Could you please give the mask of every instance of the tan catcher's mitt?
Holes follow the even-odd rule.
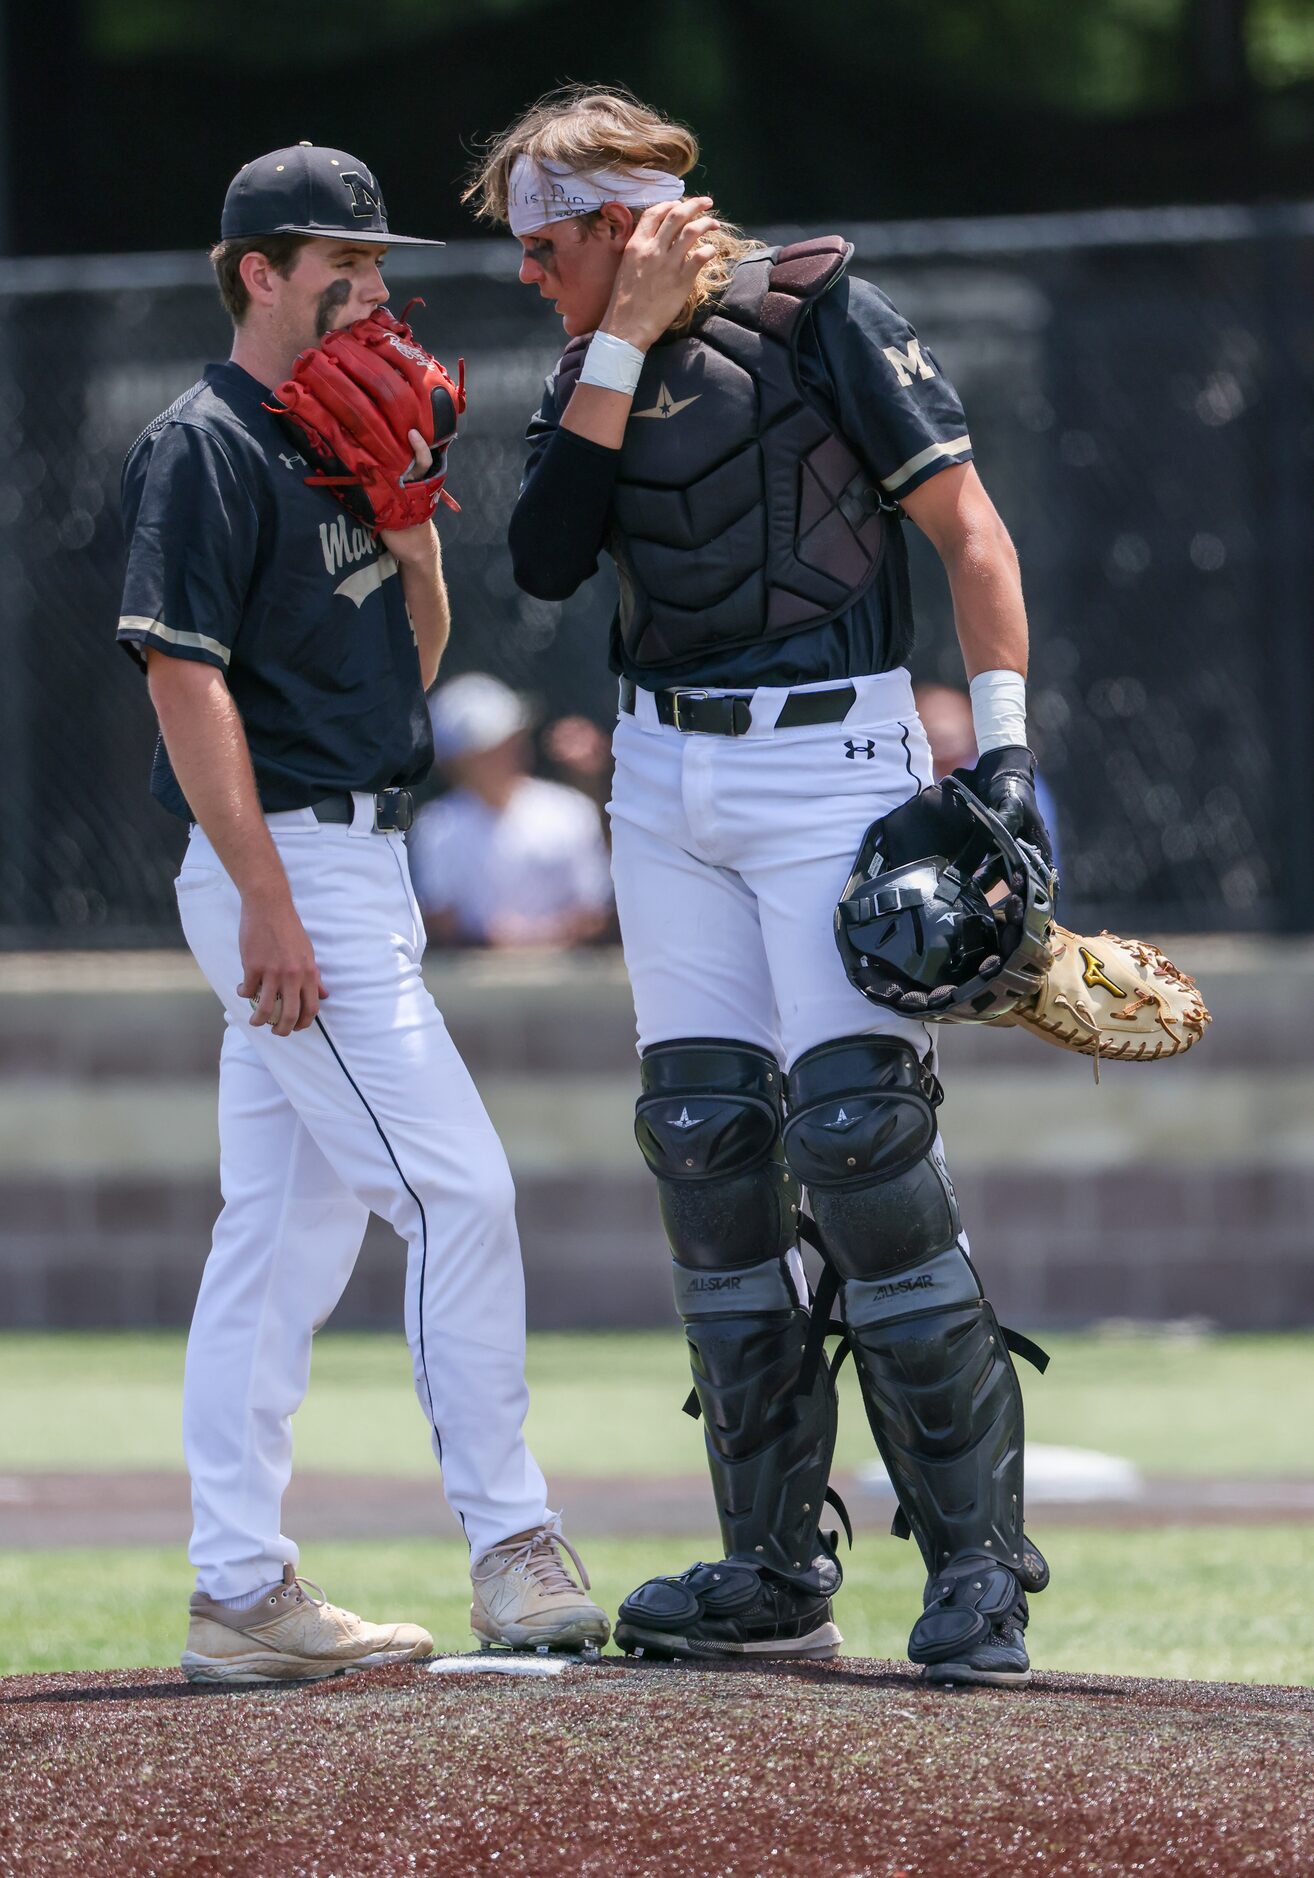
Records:
[[[1212,1018],[1194,982],[1153,945],[1103,932],[1095,939],[1083,938],[1055,922],[1048,933],[1053,962],[1035,999],[1014,1008],[1010,1018],[1043,1040],[1094,1057],[1097,1081],[1100,1060],[1150,1061],[1182,1053],[1199,1041]]]

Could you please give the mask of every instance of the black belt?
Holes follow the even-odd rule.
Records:
[[[413,825],[413,799],[410,791],[404,788],[393,788],[374,794],[374,832],[406,832]],[[354,804],[352,795],[343,793],[324,798],[309,805],[318,822],[350,825],[354,819]]]
[[[674,688],[651,693],[659,721],[682,732],[731,736],[743,736],[753,723],[749,698],[719,694],[696,688]],[[844,721],[857,699],[856,688],[852,683],[813,691],[790,691],[773,726],[782,729]],[[634,713],[638,687],[630,678],[621,678],[619,703],[624,711]]]

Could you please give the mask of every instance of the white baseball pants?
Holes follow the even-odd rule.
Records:
[[[635,999],[639,1047],[690,1037],[737,1039],[773,1052],[787,1069],[803,1052],[831,1039],[873,1032],[903,1037],[925,1058],[933,1042],[930,1028],[869,1003],[847,980],[833,936],[833,913],[868,825],[896,808],[932,779],[929,746],[915,711],[909,674],[902,670],[853,680],[857,698],[844,722],[779,730],[771,728],[788,692],[762,687],[752,694],[752,728],[740,738],[684,733],[659,722],[651,694],[639,690],[634,714],[621,711],[614,741],[616,765],[611,804],[614,879],[625,957]]]
[[[308,1387],[313,1333],[333,1312],[356,1261],[369,1211],[387,1219],[408,1244],[405,1321],[416,1385],[449,1502],[475,1554],[547,1519],[545,1481],[525,1443],[524,1292],[511,1177],[500,1142],[422,978],[423,931],[400,834],[372,832],[372,798],[360,796],[353,826],[319,824],[309,810],[270,815],[269,823],[329,994],[314,1026],[285,1038],[250,1026],[238,945],[239,897],[203,831],[194,831],[176,884],[183,929],[192,952],[225,1008],[227,1022],[220,1062],[219,1123],[223,1204],[198,1297],[187,1350],[182,1433],[194,1500],[191,1554],[199,1588],[214,1598],[234,1598],[279,1578],[299,1550],[281,1529],[281,1501],[292,1471],[291,1419]]]

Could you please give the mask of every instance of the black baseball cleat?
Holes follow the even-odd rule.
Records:
[[[1023,1635],[1029,1615],[1025,1586],[1040,1590],[1048,1580],[1048,1567],[1030,1544],[1025,1569],[1017,1573],[984,1552],[959,1554],[927,1582],[923,1612],[912,1630],[908,1649],[911,1660],[924,1666],[925,1680],[938,1683],[970,1683],[1020,1687],[1030,1681],[1031,1671]]]
[[[650,1579],[620,1604],[613,1640],[625,1653],[659,1657],[700,1657],[741,1656],[825,1658],[836,1656],[844,1639],[832,1620],[830,1592],[838,1588],[839,1572],[832,1559],[816,1561],[822,1589],[806,1589],[753,1563],[737,1559],[711,1564],[698,1562],[680,1575]]]

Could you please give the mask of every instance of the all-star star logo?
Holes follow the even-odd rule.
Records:
[[[704,1118],[690,1118],[686,1104],[682,1109],[680,1116],[670,1124],[674,1127],[684,1129],[692,1128],[698,1126]]]
[[[863,1117],[849,1118],[845,1109],[841,1106],[833,1120],[822,1124],[827,1130],[840,1129],[846,1129],[853,1126],[855,1122]]]
[[[684,399],[673,399],[663,379],[660,384],[657,399],[652,407],[631,413],[636,417],[658,419],[668,419],[673,417],[697,400],[703,394],[696,394]]]

